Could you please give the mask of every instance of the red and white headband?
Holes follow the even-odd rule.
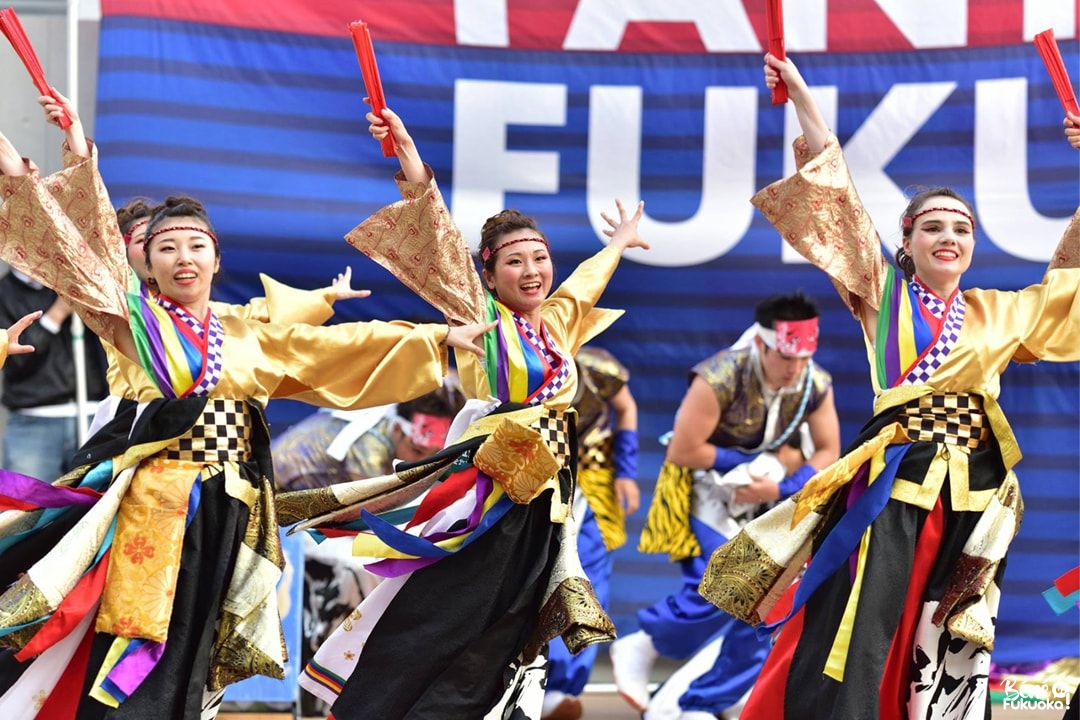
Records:
[[[152,232],[147,234],[143,241],[144,246],[148,246],[149,242],[155,237],[166,232],[179,230],[196,231],[204,234],[212,240],[215,246],[219,246],[218,240],[212,231],[204,227],[192,226],[173,226],[161,227]]]
[[[775,320],[773,329],[758,325],[758,335],[766,346],[786,356],[790,357],[809,358],[817,351],[819,332],[819,319],[815,317],[802,320]]]
[[[402,429],[414,444],[421,448],[444,447],[453,419],[452,417],[436,416],[418,412],[413,414],[411,420],[398,419]]]
[[[956,213],[961,215],[968,219],[971,224],[973,231],[975,227],[975,221],[971,214],[964,210],[958,208],[937,206],[922,209],[910,216],[906,216],[902,218],[902,228],[905,232],[911,230],[916,219],[928,213],[938,211],[943,211]]]
[[[139,220],[138,220],[132,224],[127,232],[123,234],[123,237],[125,245],[130,245],[135,231],[144,226],[149,224],[150,220],[149,218],[144,218]],[[145,237],[143,241],[145,242]]]
[[[520,242],[533,241],[542,243],[550,249],[549,243],[545,238],[537,236],[530,236],[507,241],[499,245],[493,249],[489,248],[485,248],[481,250],[481,260],[485,263],[496,253],[500,250],[506,247]]]

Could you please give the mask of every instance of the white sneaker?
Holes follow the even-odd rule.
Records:
[[[579,720],[583,714],[583,707],[581,702],[578,698],[556,690],[545,691],[541,720]]]
[[[645,712],[649,703],[648,683],[651,670],[659,655],[649,635],[641,630],[613,642],[610,647],[610,654],[615,685],[620,695],[638,712]]]

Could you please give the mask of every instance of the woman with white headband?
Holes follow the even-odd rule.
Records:
[[[451,325],[489,321],[496,325],[484,335],[485,359],[457,353],[459,378],[469,403],[456,421],[446,448],[425,462],[397,469],[401,484],[422,477],[431,489],[412,517],[405,519],[406,533],[389,526],[374,513],[357,518],[364,501],[345,502],[341,485],[333,488],[342,504],[322,507],[324,515],[305,525],[357,533],[354,554],[385,559],[367,568],[388,578],[357,609],[355,622],[348,622],[326,642],[301,676],[302,686],[333,704],[334,717],[397,720],[407,717],[473,720],[487,716],[539,719],[543,699],[544,649],[549,639],[561,634],[572,651],[612,639],[614,628],[585,577],[578,558],[573,514],[576,437],[571,407],[578,381],[573,355],[621,314],[594,307],[626,248],[648,246],[636,233],[643,206],[630,213],[620,204],[618,217],[608,218],[610,245],[583,263],[552,293],[554,271],[548,239],[533,219],[513,209],[496,214],[484,224],[480,244],[481,277],[476,271],[466,242],[451,219],[429,167],[424,164],[399,117],[387,110],[382,118],[367,114],[376,139],[393,132],[402,169],[397,178],[403,198],[360,224],[345,239],[385,267],[444,314]],[[297,516],[312,516],[312,498],[299,494]],[[291,499],[279,496],[279,509]]]
[[[970,204],[949,187],[926,190],[913,197],[901,218],[902,243],[893,266],[883,257],[878,235],[856,193],[836,137],[831,134],[794,63],[766,55],[766,86],[785,81],[804,133],[795,143],[797,174],[765,188],[752,199],[789,244],[828,274],[863,329],[876,399],[875,415],[838,461],[812,478],[798,495],[755,521],[714,553],[699,591],[709,600],[767,633],[783,625],[743,714],[755,718],[981,718],[989,716],[988,670],[1006,551],[1023,515],[1020,488],[1012,470],[1021,454],[997,401],[1001,373],[1012,362],[1080,360],[1080,269],[1060,267],[1048,271],[1043,283],[1014,292],[959,288],[975,249],[976,216]],[[810,558],[799,584],[788,587]]]

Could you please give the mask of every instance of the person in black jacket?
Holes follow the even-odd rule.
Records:
[[[53,479],[71,469],[77,443],[75,395],[76,377],[71,330],[72,308],[51,290],[40,285],[21,273],[14,270],[0,279],[0,327],[9,327],[29,313],[42,311],[41,320],[22,331],[21,341],[35,348],[35,352],[8,357],[3,368],[3,389],[0,401],[11,412],[4,435],[0,465],[5,469],[42,479]],[[88,413],[93,413],[99,400],[107,394],[105,379],[105,359],[99,340],[86,332],[85,348],[87,381]]]

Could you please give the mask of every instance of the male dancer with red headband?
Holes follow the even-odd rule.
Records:
[[[614,642],[611,649],[615,681],[621,695],[641,713],[650,709],[649,672],[660,655],[682,660],[716,645],[708,640],[723,637],[719,653],[714,662],[707,662],[677,699],[681,720],[714,718],[738,704],[756,680],[769,645],[757,639],[754,628],[717,609],[698,594],[697,588],[711,552],[771,503],[794,494],[817,471],[835,461],[839,454],[839,427],[829,373],[811,361],[818,342],[818,309],[811,299],[797,292],[768,298],[755,307],[755,323],[739,342],[694,366],[690,386],[680,406],[639,547],[641,552],[666,553],[682,566],[683,584],[679,591],[638,612],[641,630]],[[734,487],[720,476],[736,469],[742,480]],[[812,448],[801,449],[800,428],[806,424]]]

